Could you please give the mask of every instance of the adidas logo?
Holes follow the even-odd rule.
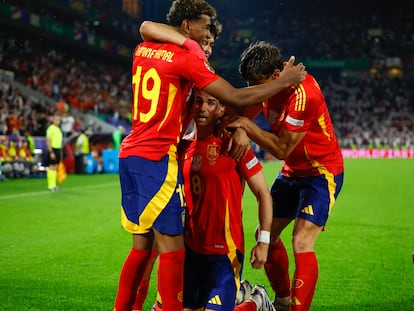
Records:
[[[222,305],[221,299],[220,299],[219,295],[216,295],[207,302],[214,305]]]
[[[312,215],[313,217],[314,213],[313,210],[312,205],[309,205],[307,206],[300,210],[302,211],[299,212],[304,213],[310,215]]]
[[[291,304],[292,305],[301,305],[301,303],[296,296],[294,297],[292,297]]]

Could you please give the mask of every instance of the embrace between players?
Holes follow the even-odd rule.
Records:
[[[318,270],[314,247],[318,235],[323,229],[343,182],[343,160],[323,96],[315,79],[307,74],[302,64],[293,67],[293,57],[284,65],[278,47],[261,41],[253,44],[242,53],[240,71],[250,87],[236,89],[220,77],[208,66],[207,59],[219,31],[219,24],[212,21],[216,16],[215,10],[205,0],[174,0],[167,17],[170,26],[148,22],[142,24],[140,30],[145,41],[137,46],[133,57],[132,78],[133,95],[132,130],[121,144],[119,171],[122,196],[122,226],[133,236],[133,244],[121,270],[114,310],[137,310],[141,308],[148,284],[155,253],[158,254],[158,300],[154,307],[169,311],[182,310],[274,310],[274,304],[278,310],[309,310],[317,280]],[[245,179],[258,200],[259,214],[257,242],[251,253],[250,262],[254,268],[264,267],[275,296],[272,304],[262,286],[250,288],[246,282],[240,283],[244,256],[244,243],[242,223],[242,196]],[[248,146],[248,137],[277,158],[285,160],[282,169],[271,187],[271,197],[264,178],[261,165]],[[296,270],[291,284],[288,269],[288,259],[285,247],[279,237],[281,231],[294,219],[293,244]],[[250,120],[262,110],[268,120],[273,132],[265,132]],[[194,121],[194,132],[181,140],[192,116]],[[222,129],[232,128],[233,135],[222,135]],[[197,42],[207,47],[205,54]]]

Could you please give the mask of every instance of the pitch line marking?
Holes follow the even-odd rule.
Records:
[[[0,200],[13,199],[22,197],[26,197],[42,195],[48,195],[52,194],[49,191],[45,190],[46,191],[31,192],[9,195],[3,195],[5,196],[0,195]],[[78,187],[72,188],[68,188],[68,190],[87,189],[103,188],[105,187],[117,185],[119,186],[119,183],[104,183],[106,184],[93,185]]]

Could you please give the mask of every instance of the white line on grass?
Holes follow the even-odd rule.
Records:
[[[16,198],[25,197],[35,196],[44,195],[48,195],[52,194],[48,191],[39,191],[37,192],[30,192],[10,195],[0,196],[0,200],[12,199]],[[106,184],[91,185],[73,188],[68,188],[68,190],[87,189],[105,188],[104,187],[119,185],[119,183],[104,183]]]

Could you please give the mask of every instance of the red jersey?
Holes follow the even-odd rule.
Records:
[[[119,157],[124,158],[131,156],[139,156],[151,160],[158,160],[165,156],[172,145],[176,147],[179,141],[182,128],[182,120],[187,98],[193,85],[201,89],[216,80],[219,76],[215,74],[201,58],[176,45],[167,43],[143,42],[136,47],[133,57],[132,78],[133,101],[132,116],[132,130],[122,142]]]
[[[271,127],[273,132],[277,134],[282,127],[288,131],[301,132],[307,132],[303,138],[285,160],[281,171],[283,175],[290,177],[302,177],[319,175],[327,171],[336,175],[344,171],[341,149],[337,140],[324,97],[317,82],[312,76],[308,74],[303,82],[293,86],[277,94],[264,102],[263,111]]]
[[[247,155],[241,160],[236,162],[226,153],[227,143],[213,135],[205,139],[191,141],[183,140],[183,152],[180,151],[180,163],[182,168],[187,206],[187,218],[185,238],[185,245],[197,253],[210,255],[225,254],[229,253],[229,249],[237,248],[244,254],[244,237],[242,221],[242,199],[245,180],[257,174],[263,167],[250,148]]]

